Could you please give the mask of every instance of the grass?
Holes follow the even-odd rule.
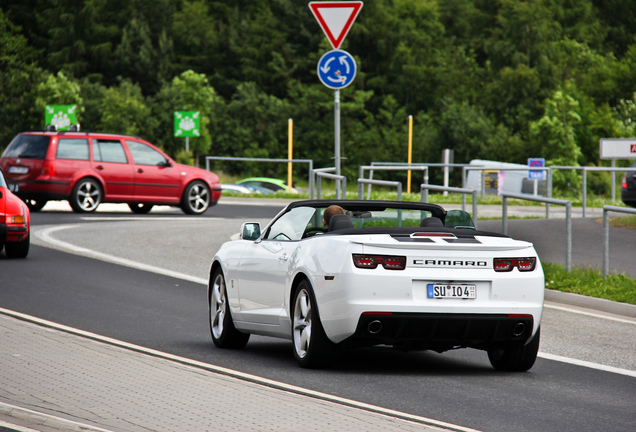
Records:
[[[620,217],[610,218],[610,226],[616,227],[620,227],[632,229],[636,229],[636,216],[626,216],[624,217]]]
[[[636,305],[636,280],[622,274],[618,274],[608,275],[604,281],[601,272],[602,271],[589,268],[573,268],[571,272],[566,271],[564,267],[560,265],[546,263],[542,263],[545,276],[545,287],[551,289],[605,299],[613,301],[627,303]]]

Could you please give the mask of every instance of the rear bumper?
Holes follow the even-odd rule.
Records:
[[[623,189],[622,187],[621,192],[621,198],[623,202],[627,205],[634,207],[636,207],[636,190],[628,189]]]
[[[70,188],[70,182],[38,180],[35,181],[16,182],[14,181],[9,183],[13,185],[17,185],[17,191],[13,193],[24,200],[30,199],[33,200],[67,200],[70,195],[69,186]]]
[[[9,226],[5,223],[0,223],[0,243],[22,241],[28,233],[28,230],[26,226]]]
[[[344,347],[354,347],[380,345],[391,345],[403,350],[432,350],[441,352],[457,348],[474,348],[487,350],[496,347],[513,343],[524,344],[533,336],[534,318],[530,315],[472,314],[393,313],[389,314],[365,313],[360,316],[355,333],[340,344]]]

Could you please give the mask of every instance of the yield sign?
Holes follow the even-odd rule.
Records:
[[[334,49],[339,49],[363,5],[363,1],[342,1],[340,2],[310,2],[309,7],[323,30],[329,41]]]

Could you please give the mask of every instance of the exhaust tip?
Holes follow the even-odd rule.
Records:
[[[372,320],[368,325],[367,329],[370,334],[376,334],[380,332],[382,330],[383,326],[382,322],[378,320]]]
[[[519,322],[515,324],[512,330],[512,334],[514,337],[518,337],[522,335],[525,331],[526,327],[525,323]]]

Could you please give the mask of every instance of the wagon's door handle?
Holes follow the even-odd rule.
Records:
[[[104,168],[104,167],[100,165],[95,168],[98,170],[103,170]]]
[[[282,254],[284,255],[279,256],[279,258],[278,259],[282,261],[287,261],[288,259],[288,257],[286,253]]]
[[[143,169],[139,168],[138,170],[137,168],[137,173],[143,173],[144,172]]]

